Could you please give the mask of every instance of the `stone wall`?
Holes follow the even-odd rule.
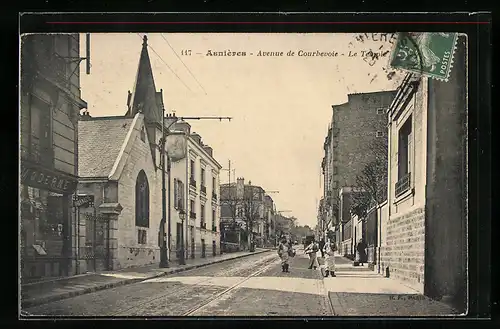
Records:
[[[118,199],[123,208],[118,220],[118,266],[122,268],[145,265],[159,262],[159,228],[162,215],[161,190],[161,170],[156,170],[152,161],[151,152],[148,140],[142,141],[139,134],[142,124],[142,120],[137,123],[131,136],[130,145],[125,151],[123,155],[127,159],[118,182]],[[135,225],[135,188],[137,176],[141,170],[144,170],[148,180],[150,197],[149,224],[149,228],[140,228]],[[146,230],[146,244],[138,244],[138,231],[143,229]]]
[[[388,219],[385,230],[386,242],[381,251],[381,263],[383,272],[388,266],[391,279],[394,278],[404,281],[422,293],[424,286],[424,263],[425,241],[425,231],[424,227],[425,221],[425,212],[422,206],[399,216],[392,216]]]

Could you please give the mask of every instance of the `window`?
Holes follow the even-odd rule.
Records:
[[[205,219],[205,206],[203,205],[201,205],[201,212],[200,227],[205,228],[206,228]]]
[[[145,134],[144,125],[141,129],[140,133],[140,137],[141,141],[145,142]]]
[[[190,170],[191,173],[190,178],[193,179],[194,179],[195,175],[195,162],[196,161],[192,160],[190,162],[190,168],[191,172]]]
[[[146,174],[142,169],[138,175],[136,181],[136,186],[135,190],[136,198],[135,202],[136,206],[136,226],[143,227],[149,227],[149,186]]]
[[[212,231],[216,231],[216,212],[214,208],[212,211]]]
[[[377,131],[376,133],[376,137],[383,137],[384,135],[383,131]]]
[[[212,177],[212,187],[215,192],[216,189],[216,178],[214,177]]]
[[[194,200],[190,200],[190,218],[195,219],[196,219],[195,205],[195,201]]]
[[[51,112],[49,104],[36,97],[32,97],[31,100],[32,103],[31,108],[31,138],[30,153],[34,156],[34,160],[38,162],[44,160],[48,160],[42,164],[48,165],[53,162],[52,157],[52,144],[51,121]]]
[[[205,170],[203,167],[201,170],[201,185],[204,186],[205,186]]]
[[[395,186],[395,196],[397,197],[402,194],[406,191],[410,189],[410,179],[412,160],[412,117],[410,116],[399,130],[398,143],[398,180]]]
[[[377,111],[378,116],[379,115],[383,115],[385,111],[385,109],[383,108],[378,108]]]
[[[408,174],[410,170],[411,153],[412,121],[412,117],[410,116],[399,130],[398,151],[398,179],[400,179],[404,176]]]
[[[147,231],[143,229],[139,229],[138,232],[138,244],[147,244]]]
[[[182,181],[176,178],[174,180],[174,208],[178,210],[184,210],[184,185]]]

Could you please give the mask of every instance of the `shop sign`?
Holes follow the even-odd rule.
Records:
[[[94,195],[76,195],[73,200],[74,200],[74,207],[92,207],[94,203]]]
[[[23,184],[31,186],[37,188],[48,190],[52,192],[64,194],[69,194],[73,193],[76,189],[78,181],[74,178],[61,175],[53,172],[44,168],[38,168],[32,167],[22,166],[21,171],[21,181]]]

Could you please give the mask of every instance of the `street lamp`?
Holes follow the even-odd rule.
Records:
[[[184,223],[185,215],[186,215],[183,209],[181,209],[179,213],[179,217],[181,220],[181,227],[182,225],[181,234],[181,248],[179,258],[179,264],[181,265],[185,265],[185,260],[184,241]]]

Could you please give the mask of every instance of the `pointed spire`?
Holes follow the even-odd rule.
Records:
[[[148,121],[153,122],[161,122],[162,111],[158,103],[157,95],[148,49],[147,36],[143,35],[143,41],[134,88],[129,98],[129,109],[127,113],[128,116],[133,116],[139,112],[143,113]]]

